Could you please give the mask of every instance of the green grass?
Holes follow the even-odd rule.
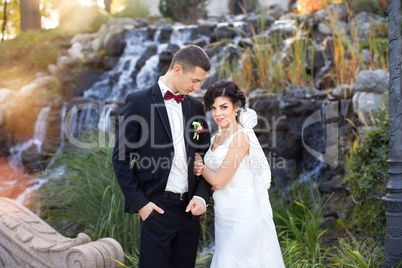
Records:
[[[70,235],[74,236],[79,232],[86,232],[94,241],[103,237],[111,237],[117,240],[122,246],[126,252],[133,252],[138,250],[139,242],[139,218],[138,214],[132,215],[123,212],[124,206],[124,200],[113,171],[111,158],[112,148],[97,148],[85,152],[80,150],[64,153],[58,157],[58,163],[66,167],[66,171],[61,178],[50,180],[48,184],[41,190],[42,217],[49,222],[65,235]]]

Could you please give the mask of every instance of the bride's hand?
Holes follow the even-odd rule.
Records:
[[[196,152],[194,164],[194,170],[193,168],[194,173],[196,176],[200,176],[204,167],[203,161],[201,156],[197,153]]]

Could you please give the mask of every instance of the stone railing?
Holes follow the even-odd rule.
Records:
[[[0,198],[0,267],[52,267],[92,267],[96,268],[107,267],[120,267],[117,261],[124,263],[124,253],[122,248],[118,242],[111,238],[105,238],[92,242],[88,235],[81,233],[74,239],[64,237],[28,209],[8,198]]]

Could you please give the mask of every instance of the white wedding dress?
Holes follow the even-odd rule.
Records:
[[[232,268],[236,267],[259,268],[267,267],[278,268],[285,267],[283,261],[281,252],[272,216],[272,210],[269,201],[268,190],[271,176],[269,166],[256,137],[252,129],[244,128],[234,134],[214,150],[209,149],[204,158],[205,165],[216,173],[228,151],[232,138],[240,132],[246,133],[250,140],[250,154],[243,159],[241,164],[228,184],[222,190],[215,190],[213,194],[215,219],[215,251],[212,261],[211,268]],[[211,140],[211,144],[213,144],[214,135]]]

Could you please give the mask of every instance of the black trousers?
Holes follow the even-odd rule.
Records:
[[[192,216],[191,212],[186,213],[185,210],[188,204],[189,200],[175,200],[164,197],[156,204],[164,210],[164,214],[160,214],[154,210],[145,221],[140,220],[140,245],[139,268],[190,268],[195,266],[196,257],[198,244],[200,236],[200,226],[199,219]]]

